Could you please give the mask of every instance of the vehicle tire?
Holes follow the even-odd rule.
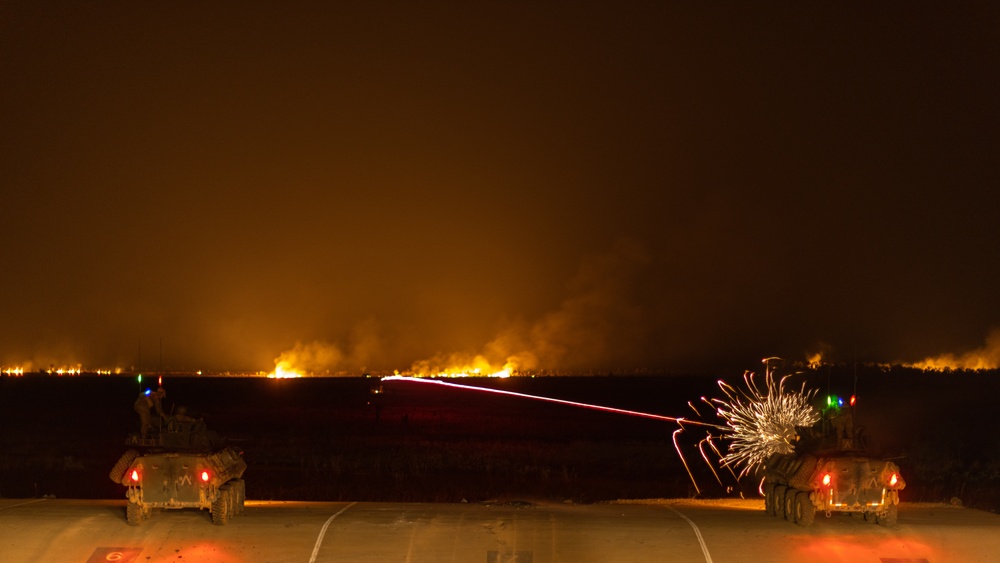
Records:
[[[245,500],[245,481],[241,479],[233,479],[234,503],[234,516],[242,513],[244,508]]]
[[[220,487],[220,495],[225,496],[226,500],[228,514],[230,520],[237,515],[235,507],[236,503],[236,492],[231,480]]]
[[[228,488],[223,488],[218,491],[218,495],[212,504],[211,513],[213,524],[220,525],[226,525],[229,521],[231,514],[230,510],[231,506],[230,497],[230,492]]]
[[[138,455],[138,451],[129,449],[123,454],[109,473],[109,478],[114,482],[120,484],[128,468]]]
[[[764,502],[765,512],[770,515],[774,516],[774,485],[770,483],[766,483],[764,486]]]
[[[232,519],[239,515],[240,511],[239,496],[238,484],[232,481],[228,482],[229,494],[229,499],[230,515]]]
[[[784,500],[787,488],[782,485],[777,485],[774,487],[772,503],[774,510],[773,515],[780,518],[785,518],[785,504]]]
[[[897,524],[898,518],[898,506],[894,504],[888,506],[885,513],[876,516],[876,522],[880,525],[887,527],[893,527]]]
[[[796,494],[796,508],[795,519],[798,524],[804,526],[808,526],[812,525],[815,519],[816,509],[809,497],[809,493],[803,491]]]
[[[126,507],[126,519],[129,526],[138,526],[142,524],[145,519],[146,515],[141,506],[137,503],[129,501]]]
[[[784,516],[787,521],[794,523],[796,522],[796,499],[798,491],[790,487],[785,493],[784,502]]]

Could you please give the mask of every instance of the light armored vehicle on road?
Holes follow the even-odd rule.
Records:
[[[830,517],[834,512],[857,513],[863,515],[866,521],[894,527],[897,520],[898,492],[906,486],[896,463],[868,456],[854,446],[862,440],[855,433],[852,423],[836,425],[824,424],[824,429],[817,433],[814,429],[799,429],[801,437],[793,454],[773,454],[764,464],[764,477],[765,509],[768,513],[805,526],[812,524],[818,511]]]
[[[206,430],[203,421],[191,419],[182,421],[175,419],[157,432],[155,428],[145,440],[134,434],[128,437],[125,444],[130,447],[117,462],[109,474],[110,479],[127,487],[126,519],[129,525],[138,526],[150,517],[154,508],[172,509],[193,508],[209,510],[214,525],[226,525],[233,516],[242,512],[245,498],[245,483],[242,476],[247,466],[239,449],[223,445],[215,433]]]

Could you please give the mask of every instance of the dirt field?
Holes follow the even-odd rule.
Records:
[[[692,426],[678,436],[684,460],[679,457],[672,441],[675,423],[507,396],[401,381],[383,381],[381,394],[373,394],[380,381],[369,378],[278,380],[229,378],[167,378],[167,410],[183,405],[246,452],[248,496],[264,500],[467,501],[534,499],[580,502],[635,498],[756,496],[757,479],[717,481],[695,448],[706,432]],[[860,377],[858,416],[874,452],[896,457],[909,485],[902,495],[905,501],[949,502],[954,496],[966,505],[996,510],[998,496],[993,485],[1000,474],[1000,444],[988,406],[1000,389],[997,374],[927,374],[902,370],[893,373],[867,372]],[[124,449],[123,438],[139,424],[131,405],[139,390],[135,379],[120,377],[50,377],[0,378],[0,497],[120,498],[124,491],[106,477],[109,470]],[[696,416],[686,402],[719,395],[715,377],[649,377],[608,376],[455,381],[461,383],[670,416]],[[809,375],[810,385],[849,395],[854,382],[847,372]],[[684,468],[687,460],[699,492]]]

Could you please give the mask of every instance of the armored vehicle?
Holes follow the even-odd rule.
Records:
[[[818,433],[811,429],[799,429],[800,439],[793,454],[773,454],[764,464],[764,483],[765,509],[767,513],[806,526],[812,524],[818,511],[828,516],[835,512],[857,513],[863,515],[866,521],[894,527],[897,520],[898,492],[906,486],[897,464],[890,461],[868,456],[854,446],[860,442],[852,424],[826,424],[826,431]]]
[[[154,428],[145,440],[135,433],[127,438],[126,445],[130,447],[117,462],[109,474],[111,480],[127,487],[126,519],[129,525],[138,526],[150,517],[154,508],[174,509],[193,508],[209,510],[214,525],[226,525],[233,516],[242,512],[245,499],[245,483],[242,476],[247,466],[238,448],[223,445],[216,434],[206,430],[203,421],[176,417],[160,429]]]

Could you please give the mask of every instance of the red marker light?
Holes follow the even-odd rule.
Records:
[[[137,484],[140,480],[140,475],[137,469],[133,469],[130,475],[131,480]]]
[[[830,474],[828,473],[824,475],[822,479],[822,484],[825,486],[829,486],[831,482],[832,479]]]
[[[856,402],[856,396],[852,395],[850,398],[850,406],[855,406]]]
[[[898,482],[898,478],[896,473],[892,473],[889,480],[889,485],[891,486],[895,486]]]
[[[202,481],[207,483],[210,479],[210,475],[208,471],[204,469],[201,473],[201,479]]]

